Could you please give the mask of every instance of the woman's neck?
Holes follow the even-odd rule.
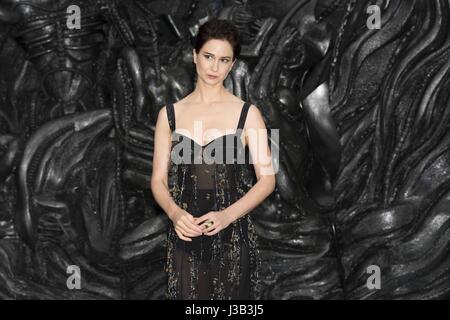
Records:
[[[229,93],[221,82],[216,85],[210,85],[205,83],[200,79],[199,79],[194,90],[191,94],[194,101],[198,103],[204,104],[208,104],[220,101],[222,101],[226,98]]]

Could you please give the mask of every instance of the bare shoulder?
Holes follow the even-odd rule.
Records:
[[[248,113],[251,114],[255,116],[259,115],[262,116],[262,115],[259,108],[255,105],[254,104],[250,104]]]
[[[158,115],[158,119],[165,120],[167,120],[168,119],[167,114],[167,107],[165,104],[164,106],[160,108]]]
[[[247,117],[244,125],[244,129],[254,128],[261,129],[265,129],[266,127],[264,118],[262,114],[262,113],[258,107],[252,104],[251,104],[248,110]]]
[[[243,106],[245,103],[245,101],[238,97],[233,94],[230,93],[227,98],[223,101],[222,105],[223,109],[227,111],[228,113],[231,109],[232,111],[239,115],[240,111],[241,111]]]
[[[156,122],[157,126],[161,127],[161,126],[167,130],[170,130],[167,112],[167,107],[165,104],[164,106],[160,108],[157,118]]]
[[[251,104],[249,108],[247,118],[251,120],[249,121],[259,121],[263,120],[263,116],[259,108],[253,104]]]
[[[231,101],[231,102],[241,106],[247,101],[242,100],[240,97],[233,95],[235,94],[230,93],[229,97],[229,101]]]
[[[185,108],[193,104],[193,101],[192,103],[190,95],[188,95],[183,98],[172,104],[175,112],[179,107]]]

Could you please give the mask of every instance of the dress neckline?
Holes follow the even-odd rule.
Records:
[[[184,134],[179,133],[175,131],[173,132],[176,134],[182,136],[188,139],[195,144],[196,144],[202,148],[205,148],[212,143],[219,139],[222,139],[228,136],[234,136],[238,133],[236,132],[219,136],[214,139],[210,141],[204,145],[201,144],[196,141],[188,136]]]
[[[214,139],[203,145],[199,143],[191,137],[181,133],[177,132],[175,117],[174,107],[173,103],[169,103],[166,109],[168,114],[169,122],[171,128],[171,132],[184,137],[188,139],[193,143],[197,145],[203,149],[218,139],[222,139],[228,136],[237,136],[238,133],[243,131],[243,129],[250,103],[246,101],[244,103],[240,113],[238,124],[235,132],[219,136]],[[244,148],[248,148],[248,145],[245,145]],[[238,140],[241,140],[241,137],[238,137]],[[239,142],[242,144],[242,141]]]

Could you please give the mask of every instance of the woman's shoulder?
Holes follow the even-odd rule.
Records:
[[[158,118],[162,120],[167,120],[168,118],[167,110],[168,108],[168,104],[164,105],[159,109]]]
[[[249,112],[254,113],[260,113],[259,107],[255,105],[246,100],[244,100],[234,94],[230,93],[228,97],[222,103],[228,107],[233,107],[239,110],[245,103],[249,104]],[[176,115],[178,110],[183,109],[187,110],[193,106],[195,109],[196,104],[189,95],[175,102],[169,104],[172,109]],[[169,103],[162,107],[165,111]]]
[[[230,101],[239,105],[241,105],[247,102],[248,101],[246,101],[235,95],[231,93],[230,94],[229,99]]]
[[[246,117],[245,125],[244,128],[261,128],[265,127],[265,118],[259,107],[255,105],[250,103],[249,106]]]
[[[188,94],[181,99],[173,103],[172,104],[174,108],[178,107],[179,106],[183,106],[185,107],[193,104],[191,94]]]

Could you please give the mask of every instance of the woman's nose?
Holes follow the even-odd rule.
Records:
[[[217,72],[219,68],[219,64],[218,60],[215,60],[213,63],[213,67],[212,65],[213,71]]]

